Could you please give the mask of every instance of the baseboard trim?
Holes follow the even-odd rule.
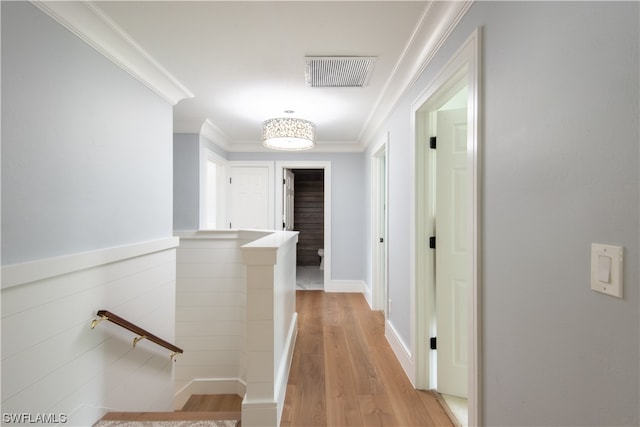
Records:
[[[370,309],[373,311],[376,311],[373,307],[373,299],[372,290],[367,284],[363,282],[363,295],[368,304]]]
[[[363,280],[330,280],[325,283],[325,292],[340,293],[364,293],[366,286]]]
[[[294,312],[291,320],[285,345],[285,355],[281,360],[275,383],[275,395],[278,403],[277,410],[277,424],[279,426],[284,404],[288,380],[297,336],[297,321],[298,313]]]
[[[236,394],[240,396],[244,396],[246,392],[246,383],[242,380],[238,378],[224,378],[220,379],[194,379],[176,393],[174,397],[174,409],[179,410],[185,405],[191,395],[196,394]]]
[[[278,411],[278,403],[274,401],[251,401],[247,400],[245,395],[245,398],[242,403],[242,427],[254,427],[279,426],[277,413]]]
[[[413,358],[411,352],[388,319],[385,323],[385,336],[393,351],[396,357],[400,363],[405,373],[412,384],[415,388],[415,382],[414,384],[415,376],[414,374],[415,370],[415,363]]]

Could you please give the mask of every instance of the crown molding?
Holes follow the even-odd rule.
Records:
[[[372,142],[380,128],[391,113],[404,93],[411,87],[426,68],[447,38],[473,3],[473,0],[465,1],[431,1],[425,9],[410,39],[376,103],[362,129],[359,137],[364,149]]]
[[[255,153],[259,152],[270,153],[297,153],[301,154],[306,153],[342,153],[363,152],[364,150],[362,145],[355,141],[316,141],[314,148],[308,150],[296,151],[281,151],[265,148],[260,142],[248,141],[237,141],[230,145],[229,149],[224,150],[228,152],[250,152]]]
[[[206,119],[202,125],[200,129],[200,136],[206,139],[210,142],[216,145],[225,151],[234,151],[231,147],[235,144],[232,144],[230,138],[218,127],[209,119]]]
[[[195,96],[189,90],[165,69],[149,54],[136,43],[97,6],[89,1],[58,1],[30,0],[34,5],[62,25],[114,63],[130,74],[172,105],[176,104],[182,99]]]

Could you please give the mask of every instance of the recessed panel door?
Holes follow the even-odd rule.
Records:
[[[269,222],[269,171],[268,167],[243,167],[230,167],[230,190],[229,205],[230,219],[229,228],[238,229],[267,229],[271,228]]]
[[[469,275],[468,266],[468,243],[467,222],[468,212],[467,193],[467,124],[466,109],[437,111],[436,186],[436,249],[435,256],[437,339],[437,388],[440,393],[466,398],[468,385],[467,370],[467,319]]]

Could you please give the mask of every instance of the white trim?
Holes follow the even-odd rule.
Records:
[[[367,282],[363,282],[363,286],[364,290],[363,291],[363,295],[368,304],[370,309],[373,311],[375,311],[373,304],[373,298],[372,289],[365,283]]]
[[[331,184],[332,180],[331,173],[331,161],[275,161],[276,174],[275,185],[276,194],[275,211],[276,221],[280,226],[283,216],[283,189],[281,184],[284,178],[283,169],[324,169],[324,275],[324,288],[327,289],[328,284],[331,279],[331,268],[332,264],[331,259],[331,212]]]
[[[385,272],[383,277],[380,277],[380,266],[377,264],[380,259],[380,212],[379,208],[381,203],[380,196],[381,187],[380,182],[380,159],[384,157],[385,161],[384,188],[385,186],[384,204],[387,208],[388,213],[388,190],[389,186],[388,182],[389,176],[388,170],[389,160],[389,152],[388,148],[389,136],[389,132],[386,132],[384,137],[373,147],[370,162],[372,168],[371,173],[371,198],[370,196],[372,210],[370,235],[372,252],[372,287],[371,291],[373,299],[371,307],[375,310],[382,310],[385,316],[388,317],[387,288],[388,284],[388,215],[386,215],[382,233],[385,240],[384,244],[387,249],[384,255]]]
[[[298,314],[294,311],[290,324],[285,344],[285,348],[283,352],[283,356],[280,361],[280,364],[276,372],[276,376],[274,380],[274,393],[277,403],[277,425],[280,425],[280,422],[285,400],[290,369],[292,363],[293,355],[297,338],[297,320]]]
[[[360,293],[365,294],[366,285],[364,281],[360,280],[334,280],[326,281],[325,279],[325,292],[332,293]]]
[[[356,141],[315,141],[316,146],[308,152],[321,153],[356,152],[363,152],[366,148]],[[218,144],[219,139],[213,140],[207,137],[228,152],[249,152],[254,153],[258,152],[273,153],[274,151],[263,146],[260,142],[254,141],[235,141],[226,145]]]
[[[176,248],[179,244],[178,238],[174,237],[89,251],[3,266],[1,270],[2,274],[2,282],[1,286],[3,290],[12,287],[81,270],[87,269],[127,259]]]
[[[199,181],[200,185],[199,198],[199,229],[208,229],[208,205],[207,201],[208,197],[208,161],[211,161],[217,165],[217,185],[216,198],[217,202],[216,223],[216,229],[221,229],[227,219],[226,212],[226,204],[227,200],[226,193],[227,186],[225,185],[227,177],[226,169],[228,161],[208,148],[199,140]]]
[[[192,380],[186,385],[176,392],[174,396],[174,409],[178,410],[182,409],[192,394],[236,394],[243,396],[246,392],[246,382],[239,378],[197,378]]]
[[[172,105],[177,104],[181,99],[195,97],[192,93],[140,46],[121,28],[114,22],[96,5],[89,1],[72,1],[68,2],[32,0],[33,4],[45,13],[131,75],[164,99]]]
[[[218,127],[209,119],[206,119],[202,125],[200,129],[200,136],[202,137],[226,151],[231,151],[232,144],[230,138]]]
[[[480,29],[476,29],[456,52],[429,85],[416,100],[413,104],[411,122],[412,134],[411,157],[419,161],[423,151],[418,140],[418,129],[419,121],[415,118],[426,111],[425,104],[433,102],[439,91],[466,66],[466,70],[463,76],[467,79],[468,95],[468,126],[467,167],[469,177],[468,188],[472,189],[469,193],[468,205],[471,209],[468,221],[471,273],[471,282],[469,298],[468,333],[469,372],[468,383],[468,425],[479,425],[481,418],[480,408],[481,396],[481,304],[480,297],[481,283],[480,260],[481,256],[480,227],[481,180],[480,139],[480,59],[481,34]],[[424,215],[425,200],[421,198],[422,189],[420,180],[424,178],[416,164],[412,164],[412,195],[410,211],[411,219],[411,233],[414,237],[411,242],[411,300],[416,302],[412,305],[411,327],[414,346],[415,362],[414,378],[419,388],[432,383],[429,372],[432,366],[427,343],[434,308],[431,303],[425,304],[425,295],[434,293],[434,282],[427,277],[421,277],[420,266],[425,263],[417,263],[418,256],[425,252],[425,245],[415,237],[425,232],[416,220]]]
[[[358,139],[365,147],[372,142],[380,127],[391,113],[406,90],[412,86],[420,75],[429,64],[441,46],[472,4],[473,0],[468,1],[435,1],[429,2],[397,64],[375,104],[361,131]]]
[[[415,362],[413,359],[411,352],[389,320],[385,321],[385,336],[394,354],[398,360],[411,383],[415,386],[413,375],[412,375],[415,369]]]

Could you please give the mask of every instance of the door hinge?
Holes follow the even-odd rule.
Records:
[[[436,140],[437,140],[436,136],[431,136],[429,140],[429,144],[431,149],[436,149],[436,144],[437,146]]]
[[[380,237],[379,239],[379,243],[384,243],[384,238]]]
[[[282,224],[282,228],[285,229],[286,229],[286,225],[284,221]]]
[[[287,179],[283,178],[283,184],[286,184],[286,180]]]
[[[436,238],[435,236],[431,236],[430,238],[429,236],[429,248],[432,249],[436,249]]]
[[[232,184],[232,179],[230,176],[229,181],[229,183]]]
[[[232,224],[230,221],[229,225],[229,229],[232,229]]]
[[[435,337],[431,337],[430,340],[430,349],[432,350],[436,350],[437,348],[437,338]]]

